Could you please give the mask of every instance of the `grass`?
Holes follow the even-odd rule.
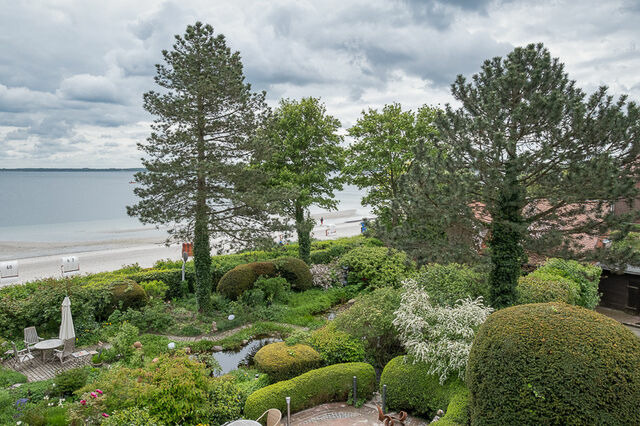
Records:
[[[0,389],[12,386],[13,384],[20,383],[27,383],[27,377],[19,372],[0,366]]]

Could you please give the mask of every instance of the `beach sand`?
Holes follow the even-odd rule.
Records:
[[[181,259],[181,244],[175,244],[167,247],[157,238],[112,240],[108,241],[51,243],[43,242],[34,243],[30,242],[0,242],[0,260],[14,260],[10,253],[28,253],[30,249],[39,252],[51,253],[51,255],[32,257],[23,257],[18,259],[19,275],[16,279],[0,281],[0,286],[26,282],[48,277],[61,278],[61,258],[70,254],[79,257],[80,269],[81,274],[110,271],[118,269],[123,266],[137,263],[144,268],[152,267],[158,260],[168,259],[175,260]],[[330,239],[358,235],[360,231],[360,218],[355,216],[355,210],[344,210],[346,211],[322,213],[311,215],[319,222],[320,217],[324,218],[324,226],[316,226],[313,230],[313,237],[320,240]],[[335,233],[330,232],[335,229]]]

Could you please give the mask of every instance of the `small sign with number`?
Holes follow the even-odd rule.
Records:
[[[16,261],[8,261],[6,262],[0,262],[0,279],[5,279],[14,278],[18,277],[19,273],[18,262]]]
[[[69,274],[76,272],[79,272],[80,267],[79,266],[79,260],[77,256],[70,256],[66,257],[63,257],[61,263],[62,275]]]

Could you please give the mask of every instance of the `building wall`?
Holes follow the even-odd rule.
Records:
[[[627,213],[632,210],[640,210],[640,197],[635,199],[631,205],[623,201],[619,201],[614,204],[614,212],[617,214],[622,214]],[[640,182],[636,184],[636,188],[640,189]],[[636,223],[640,223],[640,218],[636,219]]]
[[[640,293],[636,289],[640,287],[640,276],[631,274],[614,274],[608,271],[603,271],[599,286],[599,291],[602,295],[600,305],[615,309],[629,311],[635,313],[640,313]]]

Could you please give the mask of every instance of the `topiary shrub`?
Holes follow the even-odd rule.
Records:
[[[111,283],[112,302],[115,307],[123,311],[130,308],[137,309],[141,308],[146,305],[148,301],[148,297],[144,289],[139,284],[132,280],[126,279],[118,280]]]
[[[477,272],[465,265],[454,263],[444,265],[438,264],[430,264],[423,267],[416,276],[416,281],[429,295],[431,301],[440,305],[453,305],[457,300],[468,298],[475,299],[481,296],[486,301],[489,293],[488,289],[487,276]]]
[[[276,408],[285,414],[287,409],[285,400],[286,396],[291,396],[291,413],[295,412],[327,402],[338,401],[346,401],[353,386],[353,376],[357,376],[357,397],[370,397],[374,389],[376,377],[372,366],[365,363],[347,363],[343,364],[337,364],[311,371],[289,380],[276,383],[258,390],[248,397],[244,409],[245,418],[258,418],[262,413],[271,408]]]
[[[72,369],[62,372],[55,376],[54,381],[56,387],[56,391],[61,395],[70,395],[77,390],[85,386],[89,373],[88,369],[83,367]]]
[[[333,254],[332,254],[331,250],[327,249],[323,249],[321,250],[317,250],[311,251],[310,256],[310,260],[312,264],[327,264],[331,262],[334,258]]]
[[[290,283],[293,290],[303,291],[312,288],[313,285],[312,278],[309,268],[305,262],[299,259],[291,257],[283,257],[285,258],[276,259],[274,263],[278,274],[283,277]]]
[[[579,300],[579,295],[580,289],[578,284],[572,280],[548,273],[537,271],[520,278],[516,290],[518,304],[540,303],[553,302],[563,302],[569,304],[576,304]]]
[[[437,410],[446,408],[454,395],[464,389],[464,385],[460,379],[455,377],[449,379],[444,384],[440,384],[438,375],[429,373],[429,366],[424,363],[413,363],[411,358],[406,356],[399,356],[394,358],[385,366],[380,379],[380,390],[383,385],[387,385],[387,404],[390,410],[404,410],[431,418],[436,414]]]
[[[150,281],[144,281],[140,283],[141,287],[142,287],[150,298],[154,298],[162,300],[165,299],[167,293],[169,289],[168,285],[162,281],[156,280]]]
[[[640,424],[640,411],[637,404],[640,399],[640,340],[623,325],[591,310],[559,303],[546,303],[514,306],[494,312],[479,329],[469,356],[466,379],[470,393],[470,412],[472,424]]]
[[[307,371],[320,367],[322,364],[322,358],[318,352],[308,345],[298,344],[292,346],[288,346],[283,342],[279,342],[265,345],[258,351],[254,357],[254,362],[257,369],[269,375],[272,382],[290,379]]]
[[[467,388],[463,387],[458,390],[451,398],[444,415],[439,421],[439,426],[456,425],[467,425],[469,422],[469,392]]]
[[[399,287],[401,283],[414,268],[413,264],[408,258],[405,253],[396,250],[383,247],[372,247],[362,246],[353,249],[342,256],[339,261],[340,265],[348,268],[348,274],[347,279],[349,284],[356,284],[375,287]]]
[[[336,330],[334,323],[329,324],[312,332],[309,338],[309,344],[317,350],[326,365],[349,362],[360,362],[365,360],[365,348],[363,342],[344,332]]]
[[[602,270],[599,266],[583,264],[573,260],[567,260],[555,258],[550,258],[535,273],[544,273],[556,275],[573,281],[579,285],[580,293],[577,304],[589,309],[594,309],[598,304],[600,300],[600,296],[598,292],[598,287]]]
[[[253,268],[248,264],[247,264],[237,266],[226,273],[220,280],[217,287],[217,291],[229,299],[235,300],[245,291],[251,289],[258,276],[256,274]]]

